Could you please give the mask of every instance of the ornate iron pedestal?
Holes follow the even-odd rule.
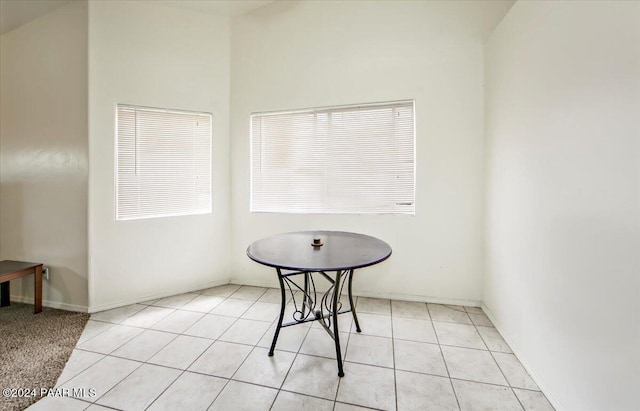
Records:
[[[278,323],[268,355],[273,357],[274,351],[281,328],[312,321],[318,321],[335,342],[336,353],[338,365],[338,373],[340,377],[344,376],[338,325],[338,314],[352,312],[357,332],[361,332],[353,300],[352,289],[353,269],[335,271],[335,278],[323,271],[295,271],[284,274],[281,268],[276,268],[281,289],[281,308]],[[313,273],[319,274],[331,284],[318,300]],[[285,310],[287,303],[287,292],[289,292],[294,308],[292,315],[292,321],[284,322]],[[343,305],[340,299],[345,284],[348,284],[349,308],[343,309]],[[303,285],[298,284],[293,279],[297,276],[303,276]],[[296,293],[303,293],[299,302],[300,294],[296,297]]]

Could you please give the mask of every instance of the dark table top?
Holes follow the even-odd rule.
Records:
[[[328,271],[354,269],[374,265],[387,259],[392,253],[391,247],[385,242],[374,237],[361,234],[335,231],[305,231],[280,234],[256,241],[248,247],[247,254],[251,259],[261,264],[277,268],[305,271]],[[314,238],[320,238],[324,244],[320,247],[312,247]]]
[[[18,261],[8,260],[0,261],[0,275],[10,273],[22,271],[27,269],[31,269],[36,267],[42,265],[41,263],[37,263]]]

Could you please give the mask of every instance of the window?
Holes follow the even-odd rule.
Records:
[[[415,137],[413,101],[396,102],[252,114],[251,122],[251,212],[312,213],[388,213],[415,214]]]
[[[212,209],[211,180],[211,154],[212,114],[131,106],[118,104],[117,109],[115,172],[116,220],[126,220],[170,216],[211,213]]]

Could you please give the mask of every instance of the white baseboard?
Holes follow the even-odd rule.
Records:
[[[120,307],[156,299],[163,298],[179,294],[196,291],[217,286],[229,284],[229,279],[225,279],[207,283],[199,286],[184,288],[177,288],[171,291],[160,293],[147,295],[139,297],[136,297],[124,300],[120,300],[112,303],[97,305],[88,307],[88,313],[94,313]]]
[[[430,296],[406,294],[379,292],[375,291],[362,290],[353,294],[364,297],[381,298],[397,300],[419,302],[450,305],[459,305],[471,307],[480,307],[481,302],[477,300],[445,298]]]
[[[65,303],[57,301],[45,300],[43,299],[42,303],[43,307],[51,308],[84,313],[88,312],[88,307],[79,305]],[[34,304],[34,298],[16,295],[10,295],[10,301],[15,302],[30,304]]]
[[[244,286],[244,285],[249,286],[261,287],[268,288],[278,288],[279,290],[279,285],[277,281],[271,282],[249,281],[240,280],[233,278],[228,282],[230,284]]]
[[[555,409],[557,411],[562,411],[566,409],[561,404],[558,399],[558,398],[545,382],[544,380],[527,359],[520,348],[515,342],[512,336],[508,333],[483,302],[481,306],[482,309],[498,331],[528,373],[544,394]]]
[[[481,307],[481,301],[477,300],[458,299],[448,298],[444,298],[429,296],[394,293],[382,292],[367,290],[353,291],[354,296],[389,299],[407,301],[452,305],[461,305],[473,307]],[[278,282],[267,282],[243,281],[233,278],[230,283],[232,284],[272,288],[279,288]]]
[[[196,291],[217,286],[229,284],[253,286],[271,288],[279,288],[278,282],[272,282],[240,281],[236,279],[228,280],[224,279],[218,281],[207,283],[201,286],[181,289],[177,289],[167,292],[147,295],[91,307],[69,304],[57,301],[43,300],[43,306],[53,308],[71,311],[94,313],[124,306],[184,293]],[[391,299],[398,300],[453,305],[461,305],[474,307],[478,307],[482,306],[484,310],[488,311],[480,301],[474,300],[445,298],[429,296],[392,293],[387,293],[368,290],[362,290],[354,292],[354,296]],[[33,297],[28,297],[12,295],[10,301],[33,304]]]

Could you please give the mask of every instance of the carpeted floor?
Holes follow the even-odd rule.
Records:
[[[44,307],[42,313],[33,315],[33,305],[27,304],[13,303],[8,307],[0,307],[0,411],[9,411],[22,410],[38,400],[41,388],[53,388],[81,334],[89,318],[89,314],[59,310]],[[38,395],[34,397],[7,397],[4,391],[8,389],[36,389]]]

